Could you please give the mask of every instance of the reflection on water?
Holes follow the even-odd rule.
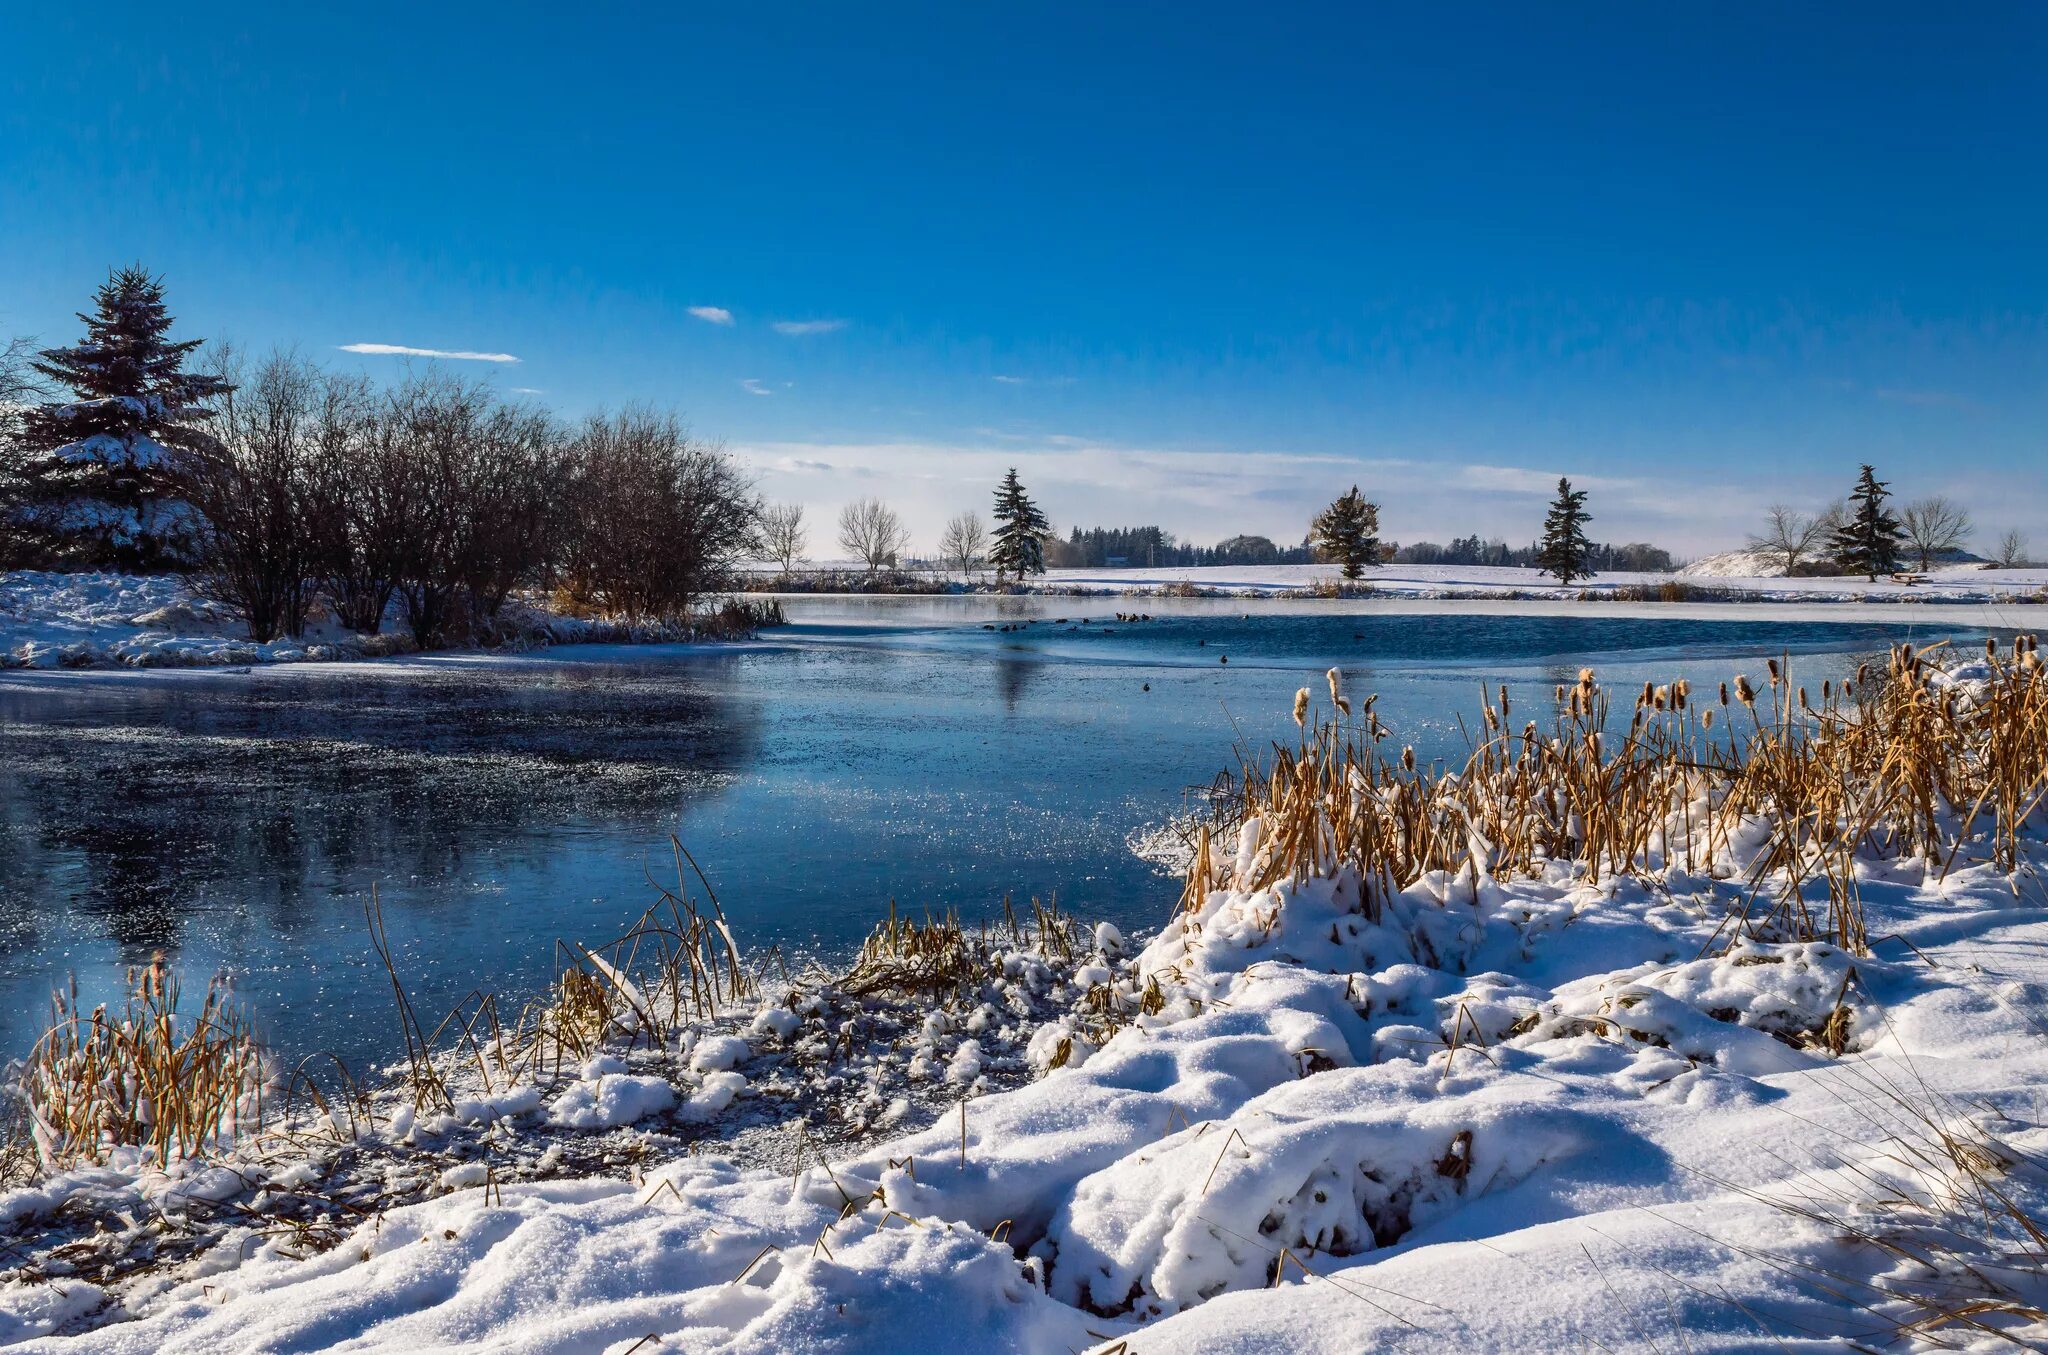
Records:
[[[1122,625],[1069,599],[810,599],[791,606],[797,624],[767,643],[722,650],[581,649],[533,659],[452,658],[225,673],[0,675],[0,1058],[24,1050],[37,1030],[50,983],[74,969],[88,995],[111,995],[122,967],[165,949],[199,977],[223,966],[289,1049],[335,1048],[356,1059],[390,1052],[388,1001],[362,939],[361,901],[374,885],[422,1007],[443,1006],[479,984],[515,992],[545,983],[555,938],[603,939],[638,911],[674,831],[704,864],[745,938],[798,951],[848,948],[887,899],[986,916],[1007,892],[1044,895],[1138,928],[1157,924],[1175,893],[1124,847],[1131,830],[1180,808],[1184,786],[1211,778],[1240,730],[1255,743],[1283,733],[1292,690],[1337,663],[1354,692],[1379,691],[1381,715],[1425,756],[1456,755],[1464,742],[1456,719],[1488,684],[1507,681],[1530,711],[1587,662],[1616,684],[1726,676],[1733,657],[1785,652],[1817,680],[1910,633],[1897,626],[1648,618],[1584,611],[1557,616],[1420,615],[1367,610],[1146,600],[1158,620]],[[1031,624],[1010,632],[981,630],[989,616]]]

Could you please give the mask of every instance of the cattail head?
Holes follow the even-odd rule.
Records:
[[[1735,680],[1735,691],[1737,699],[1747,706],[1753,705],[1756,697],[1755,690],[1745,675],[1738,675]]]
[[[1416,762],[1413,746],[1403,746],[1401,758],[1401,765],[1404,771],[1411,773],[1415,772]]]
[[[1781,679],[1781,675],[1778,663],[1775,659],[1767,659],[1767,667],[1770,685],[1776,686]]]
[[[1347,717],[1351,714],[1351,705],[1342,690],[1341,675],[1339,668],[1333,667],[1326,673],[1332,704]]]
[[[1306,687],[1299,689],[1294,700],[1293,709],[1293,717],[1298,726],[1305,728],[1306,717],[1310,702],[1310,690]]]

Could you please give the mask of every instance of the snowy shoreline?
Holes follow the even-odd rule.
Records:
[[[1605,756],[1589,737],[1436,789],[1463,805],[1427,837],[1383,849],[1437,862],[1400,887],[1328,852],[1337,820],[1310,831],[1279,799],[1195,852],[1181,912],[1140,947],[1102,930],[981,952],[927,1009],[914,998],[954,952],[900,928],[863,955],[871,978],[805,993],[773,988],[717,1026],[654,1021],[668,985],[607,979],[630,1013],[628,1049],[590,1053],[554,1081],[459,1097],[444,1114],[331,1124],[327,1147],[157,1173],[129,1159],[0,1196],[9,1231],[48,1226],[87,1199],[146,1239],[208,1235],[209,1247],[108,1287],[61,1269],[0,1281],[0,1335],[34,1352],[401,1351],[900,1350],[943,1328],[961,1350],[1320,1350],[1837,1349],[1848,1338],[1889,1344],[1941,1303],[2004,1296],[1967,1328],[1987,1350],[2048,1339],[2048,1279],[2036,1244],[1970,1224],[1989,1180],[2038,1219],[2047,1204],[2048,900],[2038,802],[2021,802],[2014,870],[1965,804],[1933,801],[1931,842],[1827,847],[1767,917],[1750,914],[1787,826],[1680,768],[1636,820],[1647,835],[1608,868],[1512,838],[1533,823],[1491,797],[1525,785],[1518,767]],[[804,1075],[869,1129],[754,1163],[676,1131],[756,1108],[780,1071]],[[1378,737],[1369,704],[1339,730],[1309,724],[1284,756],[1328,813],[1407,824],[1404,781],[1350,782],[1354,741]],[[2012,659],[1924,671],[1902,650],[1893,665],[1947,721],[2024,699],[2031,759],[2043,718],[2038,657],[2016,647]],[[290,1223],[291,1198],[364,1179],[363,1155],[400,1198],[313,1236]],[[1683,732],[1710,701],[1646,689],[1636,728]],[[1529,800],[1539,835],[1573,841],[1581,818]],[[921,1130],[891,1128],[904,1087],[925,1100]],[[1608,700],[1587,677],[1571,695],[1575,713]],[[1721,719],[1751,721],[1741,682]]]
[[[215,668],[310,662],[340,662],[425,654],[529,652],[557,645],[689,643],[713,638],[691,625],[633,624],[561,616],[514,601],[501,618],[509,638],[495,645],[423,650],[393,621],[379,635],[356,635],[324,616],[310,625],[304,638],[255,642],[227,609],[198,597],[180,576],[0,571],[0,670]]]
[[[1528,570],[1475,567],[1381,567],[1348,594],[1335,591],[1341,581],[1327,565],[1172,570],[1052,571],[1041,582],[1005,593],[961,591],[960,596],[1176,597],[1329,602],[1362,607],[1430,604],[1551,608],[1589,604],[1700,609],[1747,606],[1841,608],[1844,615],[1909,607],[1964,624],[2031,625],[2031,607],[2048,599],[2048,569],[1986,571],[1964,568],[1936,571],[1923,583],[1721,577],[1700,580],[1664,575],[1607,575],[1571,589],[1536,587]],[[251,641],[227,611],[198,597],[179,576],[0,571],[0,669],[220,667],[371,659],[422,653],[396,625],[377,636],[358,636],[322,619],[300,640]],[[692,627],[616,623],[564,617],[516,604],[507,609],[512,641],[486,649],[438,650],[434,653],[517,653],[558,645],[688,643],[708,638]],[[891,596],[886,593],[795,593],[752,593],[800,604],[807,599]],[[2020,608],[2010,617],[1982,609]]]

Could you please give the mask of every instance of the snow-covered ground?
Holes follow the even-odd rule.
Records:
[[[1457,565],[1384,564],[1367,570],[1352,586],[1363,596],[1420,599],[1480,598],[1554,601],[1638,596],[1649,602],[1684,600],[1683,592],[1661,599],[1657,593],[1669,584],[1691,589],[1693,600],[1712,601],[1723,595],[1741,601],[2003,603],[2048,601],[2048,567],[1991,570],[1974,563],[1944,565],[1927,572],[1868,580],[1861,577],[1787,577],[1773,574],[1762,559],[1748,552],[1731,552],[1703,559],[1674,572],[1604,572],[1563,589],[1555,579],[1528,568]],[[1146,592],[1188,588],[1249,597],[1334,590],[1345,584],[1335,565],[1307,564],[1173,568],[1051,569],[1029,581],[1032,591],[1097,593]],[[989,586],[989,575],[939,571],[929,578],[960,588]],[[862,572],[856,561],[808,561],[804,567],[852,577]],[[772,574],[765,565],[754,572]]]
[[[1859,577],[1784,578],[1752,574],[1606,572],[1565,589],[1548,576],[1520,567],[1386,565],[1366,570],[1358,582],[1376,593],[1395,597],[1438,598],[1510,595],[1535,599],[1567,599],[1651,590],[1650,602],[1659,587],[1674,583],[1709,592],[1724,590],[1752,601],[1985,602],[2040,600],[2048,588],[2048,568],[1986,570],[1973,565],[1938,568],[1910,583],[1884,577],[1874,583]],[[1180,585],[1251,595],[1307,590],[1341,583],[1340,573],[1328,564],[1170,569],[1050,570],[1037,584],[1044,587],[1119,590],[1159,589]]]
[[[90,572],[0,571],[0,669],[122,666],[135,668],[243,665],[375,657],[411,651],[414,646],[395,610],[378,636],[350,633],[322,611],[312,618],[303,637],[258,643],[249,639],[246,626],[223,607],[198,596],[180,576]],[[677,628],[625,626],[553,615],[514,602],[504,615],[508,628],[527,645],[688,638]]]
[[[1755,818],[1702,845],[1689,827],[1703,800],[1673,812],[1655,869],[1593,881],[1579,865],[1553,861],[1529,878],[1494,877],[1491,845],[1475,837],[1466,866],[1384,893],[1347,865],[1266,884],[1280,832],[1253,821],[1218,854],[1210,888],[1136,954],[1110,932],[1051,984],[1073,1004],[1027,1040],[1035,1082],[973,1098],[922,1131],[756,1167],[708,1151],[603,1175],[508,1183],[478,1163],[443,1175],[437,1197],[367,1216],[318,1254],[259,1216],[207,1252],[117,1295],[59,1276],[0,1287],[0,1333],[33,1352],[508,1351],[1060,1351],[1660,1350],[2040,1349],[2048,1339],[2042,1243],[1988,1216],[1985,1180],[2039,1220],[2048,1196],[2048,903],[2038,837],[2017,875],[1996,871],[1973,845],[1956,858],[1861,855],[1852,867],[1873,953],[1858,957],[1819,941],[1730,940],[1769,827]],[[745,1100],[744,1058],[838,1042],[845,1017],[784,997],[769,1001],[739,1036],[684,1035],[662,1077],[598,1059],[553,1100],[522,1094],[462,1111],[503,1153],[568,1126],[675,1128]],[[309,1188],[324,1168],[302,1161],[250,1181],[208,1169],[148,1186],[133,1213],[175,1234],[195,1198]],[[903,1076],[972,1089],[988,1054],[969,1023],[942,1015],[903,1036],[892,1056]],[[58,1208],[63,1190],[46,1186],[0,1198],[10,1228]],[[1929,1296],[1968,1316],[1922,1330]],[[2019,1305],[2017,1317],[1970,1306],[1993,1294]],[[1974,1168],[1951,1168],[1938,1128]],[[1089,1013],[1119,1013],[1111,1035]]]

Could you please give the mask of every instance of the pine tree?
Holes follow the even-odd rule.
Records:
[[[205,404],[230,389],[221,377],[184,372],[184,361],[202,341],[167,339],[173,320],[165,307],[162,283],[138,266],[114,271],[96,293],[94,313],[79,313],[87,334],[77,346],[42,351],[34,367],[45,377],[72,389],[75,398],[47,402],[29,412],[11,471],[16,483],[10,496],[19,525],[49,562],[147,569],[183,562],[190,533],[190,509],[175,498],[177,463],[181,456],[206,452],[216,445],[203,426],[213,415]]]
[[[1020,580],[1027,574],[1044,574],[1043,539],[1050,530],[1047,520],[1026,493],[1014,468],[1010,468],[995,494],[993,543],[987,555],[988,564],[995,570],[999,583],[1006,573]]]
[[[1872,464],[1863,464],[1856,489],[1850,495],[1847,517],[1833,533],[1831,544],[1835,558],[1846,573],[1865,573],[1873,582],[1880,573],[1894,573],[1900,568],[1899,557],[1905,534],[1898,519],[1884,508],[1884,500],[1889,497],[1888,482],[1876,481]]]
[[[1591,546],[1583,531],[1584,524],[1592,520],[1584,508],[1586,492],[1572,490],[1568,478],[1560,478],[1557,498],[1550,506],[1534,562],[1540,571],[1556,575],[1562,584],[1569,586],[1575,579],[1592,577],[1593,572],[1588,562]]]
[[[1313,548],[1325,558],[1341,563],[1343,578],[1358,579],[1363,567],[1379,563],[1378,505],[1363,498],[1355,485],[1315,517],[1311,527]]]

